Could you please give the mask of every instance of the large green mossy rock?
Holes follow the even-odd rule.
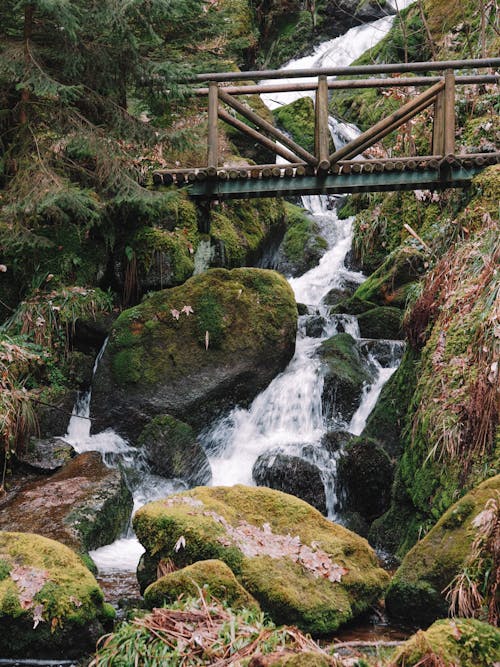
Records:
[[[324,415],[329,419],[338,420],[349,422],[360,403],[364,385],[373,381],[374,375],[360,349],[359,345],[351,335],[346,333],[340,333],[323,342],[318,351],[324,371],[324,381],[322,399]]]
[[[296,100],[289,104],[277,108],[273,113],[280,126],[291,135],[294,141],[311,153],[314,153],[315,137],[315,112],[312,98],[306,96]]]
[[[376,556],[364,539],[329,521],[308,504],[294,497],[274,490],[237,485],[233,487],[200,487],[144,506],[135,515],[134,528],[146,550],[145,567],[142,571],[143,584],[154,581],[156,568],[162,559],[171,559],[178,568],[201,560],[220,559],[226,563],[246,590],[253,595],[276,623],[290,623],[315,634],[327,634],[367,609],[385,587],[388,577],[378,566]],[[184,538],[180,547],[178,541]]]
[[[212,559],[198,562],[163,576],[148,586],[144,593],[144,599],[148,608],[158,607],[175,602],[180,596],[197,597],[201,589],[206,588],[211,595],[221,602],[225,602],[234,609],[247,608],[260,609],[257,601],[243,587],[238,581],[230,568],[221,560]]]
[[[273,270],[249,269],[214,269],[193,277],[181,286],[153,294],[139,305],[123,312],[114,324],[107,349],[95,377],[92,398],[92,413],[96,420],[94,427],[100,429],[111,425],[125,435],[135,439],[150,418],[167,413],[196,427],[205,425],[217,414],[241,402],[248,402],[282,370],[294,354],[297,320],[297,309],[293,293],[286,280]]]
[[[410,550],[404,558],[391,583],[386,596],[386,608],[391,615],[415,623],[430,623],[437,618],[447,615],[449,605],[445,598],[443,591],[462,570],[470,553],[472,543],[477,535],[477,525],[473,525],[477,516],[483,511],[488,500],[497,497],[500,490],[500,474],[481,484],[449,508],[429,533]]]
[[[10,532],[0,532],[0,653],[3,658],[12,657],[22,658],[35,657],[69,658],[78,657],[93,650],[96,641],[104,630],[103,623],[115,617],[113,609],[104,603],[103,594],[94,577],[71,549],[53,540],[34,534]]]
[[[492,667],[500,662],[500,630],[490,625],[475,619],[458,619],[438,620],[429,628],[425,632],[419,631],[400,647],[392,658],[391,667],[409,667],[413,665],[455,665],[461,667]]]
[[[79,552],[86,552],[113,542],[127,527],[133,505],[133,499],[120,470],[110,468],[105,465],[99,452],[86,452],[75,457],[52,476],[37,479],[25,485],[19,492],[11,494],[4,503],[0,515],[0,530],[10,531],[33,532],[61,542]]]

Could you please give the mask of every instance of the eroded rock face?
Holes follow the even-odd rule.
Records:
[[[146,426],[139,437],[138,444],[143,449],[152,471],[167,478],[174,478],[184,480],[188,486],[204,485],[210,482],[212,476],[209,461],[202,447],[197,441],[192,428],[188,425],[168,415],[164,415],[155,418]]]
[[[119,470],[107,468],[102,461],[101,456],[98,452],[89,452],[79,455],[68,463],[57,473],[49,478],[36,481],[29,484],[2,507],[0,515],[0,530],[14,530],[22,532],[33,532],[57,540],[78,551],[83,552],[100,547],[113,541],[126,527],[133,505],[131,493],[127,488]]]
[[[181,286],[156,293],[139,305],[123,312],[114,325],[107,348],[96,375],[92,397],[91,413],[96,419],[94,429],[99,430],[111,425],[123,435],[134,440],[152,417],[167,413],[196,427],[203,426],[215,416],[241,402],[248,402],[282,370],[294,354],[297,320],[297,310],[292,290],[284,278],[273,271],[257,269],[213,269],[190,279]]]
[[[114,616],[114,609],[104,603],[104,596],[94,577],[74,551],[55,541],[35,534],[12,532],[0,532],[0,654],[5,658],[63,658],[79,657],[93,650],[97,639],[106,629],[106,625]]]
[[[253,467],[252,476],[257,485],[264,486],[296,496],[307,502],[326,516],[327,511],[325,491],[319,468],[313,464],[297,456],[288,455],[274,449],[259,456]]]
[[[156,568],[162,559],[169,559],[179,568],[207,559],[219,559],[226,563],[246,590],[253,595],[275,622],[296,624],[303,630],[317,634],[329,633],[368,608],[384,588],[389,576],[378,567],[376,556],[365,540],[338,525],[331,523],[316,510],[301,500],[274,490],[237,485],[233,487],[200,487],[144,506],[135,515],[134,528],[146,551],[141,573],[143,586],[154,581]],[[186,537],[179,547],[180,536]]]
[[[46,440],[32,438],[26,447],[24,451],[17,455],[19,461],[30,468],[43,473],[52,473],[58,470],[71,460],[77,454],[72,446],[60,438],[54,438]]]

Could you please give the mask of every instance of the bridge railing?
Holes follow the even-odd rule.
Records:
[[[433,122],[430,155],[412,159],[434,168],[438,164],[451,165],[455,155],[456,86],[499,83],[500,58],[372,65],[294,70],[273,70],[200,74],[192,80],[195,95],[208,98],[208,131],[207,164],[193,169],[162,170],[156,174],[156,182],[183,184],[205,180],[224,179],[311,176],[319,177],[351,171],[350,162],[429,107],[433,107]],[[363,89],[367,88],[388,89],[402,88],[423,89],[420,93],[339,149],[330,152],[329,91]],[[237,98],[242,96],[293,91],[312,92],[315,98],[315,133],[314,152],[309,151]],[[222,156],[219,146],[219,119],[243,133],[255,142],[284,159],[285,163],[275,167],[271,165],[249,165],[245,168],[226,168],[221,164]],[[395,169],[405,169],[412,164],[411,158],[405,162],[391,161]],[[455,74],[458,71],[489,68],[491,73]],[[481,157],[460,155],[460,159],[469,158],[478,161]],[[375,171],[374,165],[367,165],[366,172]],[[410,73],[414,76],[401,76]]]

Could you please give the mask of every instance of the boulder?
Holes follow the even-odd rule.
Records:
[[[322,399],[324,415],[334,422],[338,421],[349,422],[361,402],[362,392],[364,385],[373,381],[374,377],[374,372],[361,352],[358,344],[348,333],[340,333],[323,342],[318,350],[324,370],[324,382]]]
[[[324,486],[319,468],[315,465],[298,456],[287,455],[278,450],[272,450],[259,456],[253,467],[252,474],[255,483],[260,486],[264,486],[287,493],[300,498],[314,507],[323,514],[327,514],[326,498]]]
[[[314,315],[309,317],[305,325],[305,332],[308,337],[318,338],[322,337],[325,325],[326,325],[326,319],[320,315]]]
[[[167,413],[196,427],[204,426],[217,415],[240,403],[247,403],[286,367],[294,352],[297,321],[297,310],[292,290],[285,279],[274,271],[244,268],[231,270],[213,269],[193,277],[181,286],[155,293],[138,305],[123,312],[114,324],[105,353],[96,373],[92,397],[91,413],[95,419],[93,427],[99,431],[111,425],[127,437],[135,439],[152,417]]]
[[[449,508],[429,533],[407,553],[395,575],[387,592],[386,601],[386,609],[392,616],[416,623],[428,624],[440,617],[447,615],[449,606],[444,591],[466,567],[473,550],[472,545],[479,532],[483,520],[487,518],[484,512],[488,510],[487,503],[495,504],[496,509],[490,510],[498,513],[498,494],[500,490],[500,474],[481,484]],[[477,573],[480,580],[477,587],[482,589],[488,582],[488,559],[491,555],[481,553],[482,565]]]
[[[104,604],[104,596],[95,579],[77,554],[69,548],[50,539],[30,533],[0,532],[0,653],[3,658],[78,658],[94,649],[96,641],[107,628],[103,625],[115,618],[112,606]]]
[[[31,482],[9,500],[3,506],[0,516],[0,530],[17,530],[21,532],[34,532],[59,541],[80,552],[85,552],[110,543],[120,535],[126,527],[132,510],[133,502],[132,497],[119,470],[107,468],[98,452],[88,452],[77,456],[51,477]]]
[[[390,3],[383,0],[327,0],[325,7],[322,28],[330,37],[334,37],[345,34],[348,30],[354,26],[374,21],[395,12]]]
[[[335,305],[342,301],[350,298],[358,288],[359,284],[348,280],[344,280],[342,286],[333,288],[327,292],[327,294],[322,298],[322,302],[327,305]]]
[[[328,634],[367,609],[383,590],[389,577],[378,566],[375,554],[364,539],[329,521],[304,501],[271,489],[237,485],[232,487],[200,487],[145,505],[134,516],[134,528],[152,566],[170,558],[176,567],[183,567],[201,560],[220,559],[229,566],[239,581],[276,623],[291,623],[313,634]],[[142,571],[149,572],[150,584],[154,579],[154,567]]]
[[[76,454],[76,452],[71,445],[61,438],[43,439],[32,438],[24,450],[16,454],[17,459],[23,464],[36,471],[44,473],[52,473],[58,470],[70,461]]]
[[[403,338],[402,321],[401,309],[387,306],[380,306],[372,309],[360,314],[358,318],[360,333],[363,338],[399,340]]]
[[[420,630],[399,648],[391,660],[391,666],[398,667],[406,667],[412,665],[460,665],[460,667],[491,667],[498,664],[500,657],[500,629],[476,619],[457,618],[438,620],[424,632]]]
[[[222,560],[206,560],[197,562],[163,576],[148,586],[144,593],[144,598],[146,606],[151,609],[175,602],[181,596],[187,596],[198,597],[200,588],[205,588],[217,600],[225,602],[234,609],[247,608],[259,609],[258,603],[243,587],[238,581],[230,568]]]
[[[144,451],[147,460],[153,472],[167,478],[176,478],[185,481],[188,486],[193,486],[207,484],[211,481],[211,471],[208,459],[202,447],[196,439],[192,427],[168,415],[162,415],[154,418],[143,430],[138,440],[138,444]]]
[[[341,503],[341,509],[349,509],[349,511],[359,513],[365,520],[370,521],[384,513],[389,508],[391,487],[393,479],[394,467],[386,452],[372,440],[361,437],[354,439],[348,444],[338,460],[337,469],[337,481]]]

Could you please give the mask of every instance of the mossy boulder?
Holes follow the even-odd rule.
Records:
[[[329,312],[332,314],[343,314],[358,315],[374,309],[377,305],[377,304],[358,297],[355,295],[342,299],[333,305]]]
[[[298,277],[317,265],[319,261],[327,249],[327,242],[320,234],[318,225],[307,214],[304,210],[292,204],[286,204],[286,210],[287,230],[275,256],[272,261],[272,266],[283,274],[294,277]]]
[[[447,614],[449,606],[442,592],[462,570],[470,553],[472,543],[477,534],[477,527],[474,523],[477,516],[483,511],[488,500],[497,496],[500,489],[500,474],[481,484],[449,508],[428,534],[407,553],[393,579],[386,595],[386,608],[392,616],[419,623],[429,623]]]
[[[358,322],[361,336],[365,338],[398,340],[403,338],[402,321],[401,309],[387,306],[381,306],[362,313],[358,316]]]
[[[24,465],[39,472],[52,473],[58,470],[70,461],[77,454],[71,445],[61,438],[53,438],[47,440],[32,438],[22,451],[16,454],[16,458]]]
[[[292,623],[309,632],[322,635],[331,632],[368,608],[385,587],[388,577],[377,565],[377,559],[365,540],[328,520],[306,503],[294,497],[274,490],[237,485],[233,487],[201,487],[146,505],[137,512],[134,518],[134,527],[150,561],[149,576],[154,578],[154,565],[168,558],[179,568],[201,560],[220,559],[226,563],[246,590],[253,595],[276,623]],[[180,536],[184,537],[183,546],[176,549]]]
[[[297,310],[292,290],[284,278],[274,271],[258,269],[212,269],[200,275],[194,276],[181,286],[153,294],[139,305],[123,312],[115,322],[105,354],[97,371],[93,389],[91,412],[95,419],[94,428],[101,429],[111,425],[125,435],[135,439],[148,421],[155,416],[167,413],[196,427],[203,426],[216,415],[240,403],[248,402],[282,370],[294,354],[297,320]]]
[[[415,634],[398,649],[390,662],[395,667],[405,667],[418,664],[455,665],[462,667],[491,667],[500,661],[500,630],[488,624],[475,619],[468,619],[459,618],[453,619],[438,620],[424,632],[420,631]]]
[[[277,108],[273,113],[278,123],[294,140],[297,143],[311,153],[314,154],[315,137],[315,111],[312,98],[306,96],[298,99],[291,103]]]
[[[104,596],[95,579],[77,554],[69,548],[55,541],[35,534],[11,532],[0,532],[0,652],[3,658],[26,658],[30,657],[65,658],[79,657],[93,650],[96,641],[105,629],[103,624],[115,617],[113,609],[104,603]]]
[[[142,448],[152,471],[167,478],[175,478],[183,480],[190,486],[209,483],[211,479],[211,471],[207,456],[196,438],[192,428],[187,424],[168,415],[164,415],[153,418],[143,430],[138,440],[138,446]]]
[[[383,306],[405,307],[408,291],[411,285],[422,276],[425,270],[425,257],[420,251],[411,246],[402,246],[388,256],[382,265],[356,290],[354,297],[362,300],[371,302]]]
[[[85,552],[110,543],[120,535],[126,527],[132,510],[133,500],[120,471],[106,467],[99,452],[86,452],[75,457],[55,474],[29,483],[18,493],[12,496],[3,507],[0,517],[0,530],[17,530],[23,532],[34,532],[59,541],[80,552]]]
[[[340,455],[337,466],[337,482],[340,493],[341,507],[360,514],[366,521],[371,521],[382,514],[388,509],[394,472],[394,466],[386,452],[371,439],[360,437],[352,440]]]
[[[197,597],[201,588],[206,588],[211,595],[221,602],[225,602],[234,609],[247,608],[260,609],[257,601],[243,587],[238,581],[230,568],[221,560],[212,559],[197,562],[163,576],[148,586],[144,593],[144,600],[148,608],[158,607],[175,602],[180,596]]]
[[[272,450],[259,456],[253,466],[252,475],[256,485],[264,486],[287,493],[300,498],[314,507],[323,514],[327,515],[326,496],[320,470],[316,465],[300,457],[287,454],[279,450]]]
[[[341,333],[330,338],[322,343],[318,351],[322,361],[324,372],[324,380],[322,400],[324,414],[329,420],[349,422],[360,403],[364,385],[374,380],[374,372],[363,355],[357,342],[348,333]]]

